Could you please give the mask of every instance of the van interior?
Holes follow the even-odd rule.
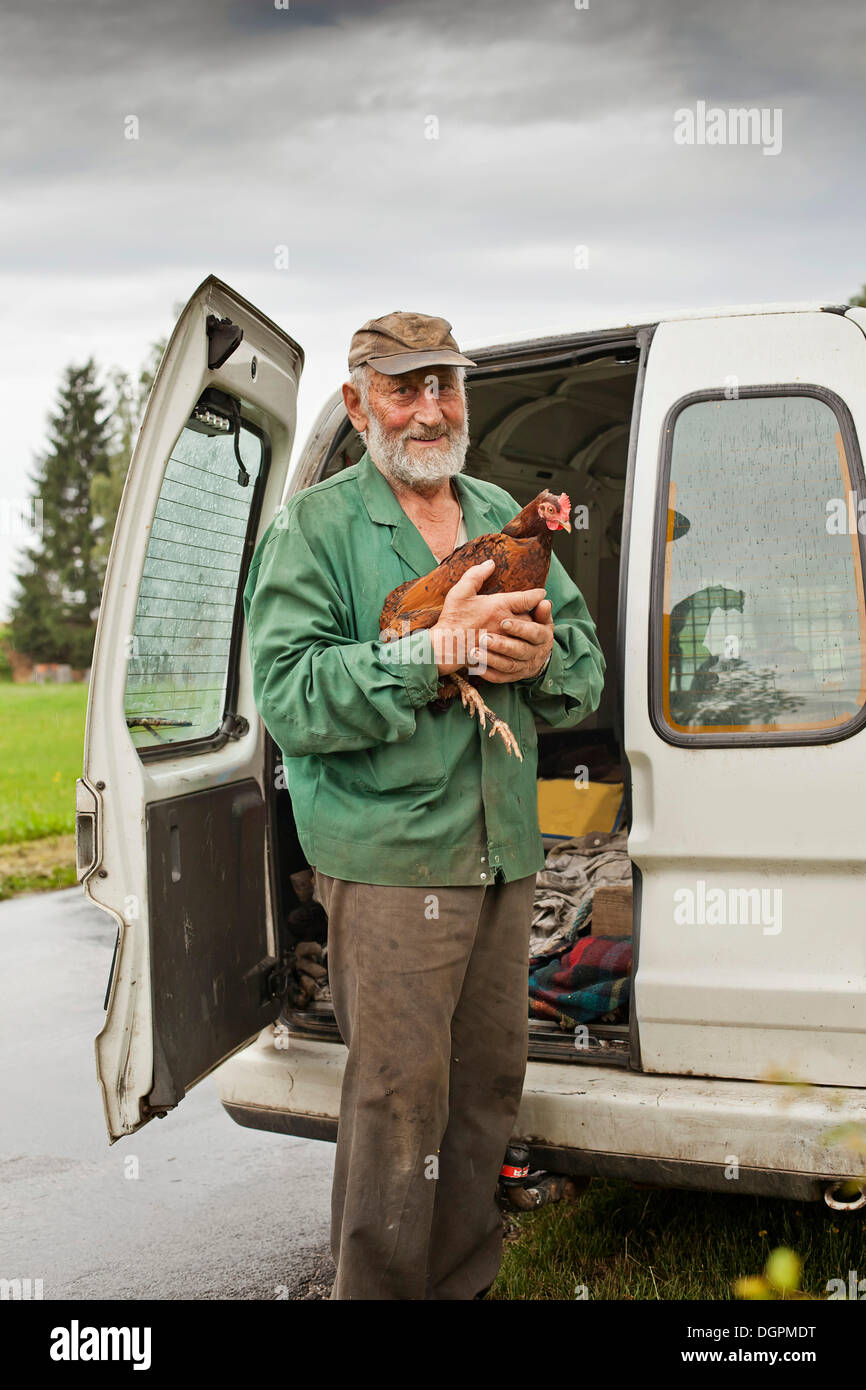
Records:
[[[467,378],[471,438],[464,472],[504,487],[522,507],[544,489],[567,493],[574,509],[572,532],[555,535],[554,551],[586,598],[606,661],[605,682],[599,708],[574,729],[556,732],[538,718],[539,819],[546,853],[589,843],[594,835],[609,835],[629,826],[628,772],[621,746],[622,721],[617,663],[617,622],[621,543],[630,428],[638,371],[638,344],[621,341],[582,345],[566,354],[529,356],[516,360],[489,355]],[[287,945],[318,957],[320,980],[327,960],[325,910],[312,899],[313,876],[297,840],[288,791],[277,790],[275,809],[277,890],[281,920],[287,928]],[[629,1009],[626,1001],[579,1029],[565,1017],[530,1015],[530,1058],[629,1066]],[[295,991],[282,1016],[290,1032],[340,1038],[325,984],[316,997]],[[325,478],[357,462],[365,446],[346,419],[332,441],[319,477]],[[606,935],[606,922],[622,945],[631,941],[631,865],[623,863],[627,912],[618,911],[618,922],[594,912],[580,932]],[[575,787],[585,779],[591,795],[582,800]],[[311,940],[325,948],[320,956],[309,944]],[[619,835],[620,856],[628,854]]]

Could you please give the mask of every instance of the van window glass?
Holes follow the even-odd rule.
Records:
[[[239,449],[251,483],[239,487],[233,436],[226,434],[211,435],[187,426],[181,433],[169,460],[152,526],[129,647],[125,707],[130,736],[139,749],[211,736],[220,728],[224,714],[233,618],[248,522],[262,459],[262,441],[248,429],[241,428]]]
[[[676,417],[672,442],[664,568],[661,670],[663,718],[673,731],[684,734],[785,734],[835,728],[851,721],[864,704],[866,624],[854,485],[837,414],[823,399],[800,394],[705,400],[686,405]]]

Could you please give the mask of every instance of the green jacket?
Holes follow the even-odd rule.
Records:
[[[366,452],[359,463],[291,497],[269,526],[255,552],[244,594],[256,705],[282,756],[300,842],[309,863],[331,877],[368,883],[398,885],[483,885],[498,877],[510,880],[536,873],[545,858],[538,824],[535,712],[556,728],[573,727],[598,706],[605,664],[584,599],[554,555],[546,589],[553,606],[555,641],[548,667],[534,680],[481,686],[486,703],[510,724],[525,757],[521,764],[497,737],[491,739],[455,698],[444,713],[431,710],[439,679],[426,629],[384,645],[378,639],[378,620],[386,595],[402,581],[427,574],[438,562]],[[521,508],[501,487],[460,474],[455,477],[469,538],[501,529]]]

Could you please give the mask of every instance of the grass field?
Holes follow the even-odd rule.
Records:
[[[81,684],[41,686],[0,682],[0,900],[22,892],[69,886],[75,882],[74,852],[75,782],[81,771],[87,687]]]
[[[87,687],[82,684],[44,686],[0,683],[0,845],[55,835],[74,832],[75,781],[81,774]]]
[[[802,1291],[826,1300],[828,1280],[842,1279],[847,1287],[850,1269],[866,1278],[866,1242],[862,1213],[839,1214],[822,1203],[805,1203],[738,1196],[635,1189],[631,1184],[595,1179],[576,1205],[561,1203],[515,1217],[515,1239],[506,1239],[502,1268],[487,1298],[509,1300],[656,1300],[726,1300],[734,1297],[733,1284],[740,1276],[762,1274],[769,1252],[782,1245],[794,1250],[803,1259]]]

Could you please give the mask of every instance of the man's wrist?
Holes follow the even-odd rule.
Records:
[[[543,665],[534,675],[521,678],[517,683],[524,687],[529,687],[540,681],[546,673],[550,664],[553,649],[552,647]]]
[[[552,652],[552,647],[544,662],[544,663],[534,675],[527,680],[534,681],[540,679],[545,673],[550,663]]]

